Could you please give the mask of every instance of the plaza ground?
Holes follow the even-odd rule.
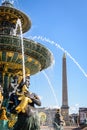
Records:
[[[76,126],[64,126],[64,130],[82,130]],[[54,130],[52,127],[44,126],[43,127],[42,125],[41,130]],[[87,129],[83,129],[83,130],[87,130]]]

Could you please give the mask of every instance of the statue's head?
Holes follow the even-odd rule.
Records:
[[[18,88],[21,92],[23,86],[26,85],[27,89],[29,88],[30,84],[30,77],[31,76],[27,75],[24,82],[23,77],[21,80],[19,84]]]
[[[26,76],[25,83],[27,88],[29,88],[30,84],[30,76]]]
[[[60,109],[58,109],[57,108],[56,113],[60,113]]]

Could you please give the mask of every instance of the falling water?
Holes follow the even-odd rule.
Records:
[[[59,106],[58,103],[57,96],[56,98],[55,92],[51,83],[49,78],[45,72],[46,71],[42,71],[48,82],[53,94],[56,102],[57,106]]]
[[[30,36],[30,38],[35,39],[41,40],[49,43],[55,46],[61,50],[65,53],[68,55],[66,56],[70,56],[69,57],[77,66],[84,75],[86,78],[87,76],[87,74],[77,61],[72,57],[70,53],[69,53],[62,47],[57,43],[51,40],[46,38],[47,37],[37,36],[33,36],[35,37]]]
[[[23,71],[23,79],[25,83],[25,65],[24,52],[24,48],[23,41],[22,28],[21,21],[22,20],[18,19],[16,25],[15,34],[17,31],[18,25],[20,28],[20,36],[21,40],[22,52],[22,59]]]

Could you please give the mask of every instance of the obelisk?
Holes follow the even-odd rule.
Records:
[[[61,111],[61,115],[62,115],[64,120],[67,126],[69,123],[69,112],[68,99],[68,93],[67,80],[67,72],[66,59],[66,55],[64,52],[62,60],[62,102]]]

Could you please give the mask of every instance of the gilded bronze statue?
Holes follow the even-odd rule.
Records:
[[[35,104],[39,106],[41,105],[41,102],[39,98],[36,94],[29,91],[28,88],[30,84],[30,78],[29,76],[27,77],[26,78],[25,84],[23,81],[24,80],[22,80],[17,89],[15,93],[13,93],[10,95],[10,99],[8,109],[10,112],[18,115],[18,117],[17,121],[14,126],[13,130],[20,130],[18,129],[22,130],[20,129],[29,130],[40,130],[40,125],[38,113],[37,109],[35,108]]]

